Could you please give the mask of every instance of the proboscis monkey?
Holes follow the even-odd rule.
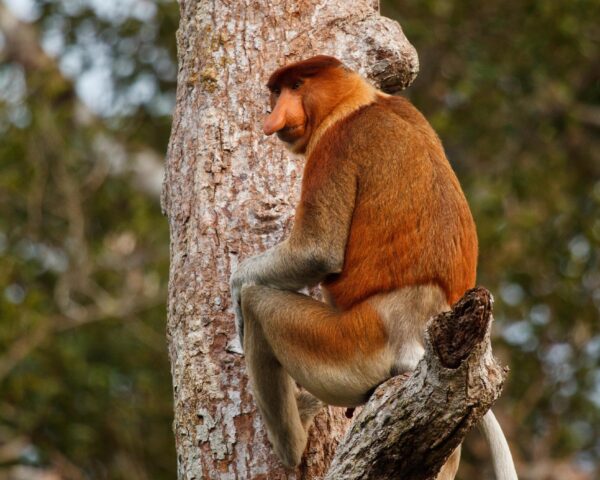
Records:
[[[306,156],[300,199],[290,237],[275,247],[242,263],[231,279],[236,325],[245,353],[251,385],[275,452],[286,466],[293,467],[299,463],[307,441],[307,429],[322,403],[350,407],[364,403],[375,387],[395,374],[413,371],[423,354],[424,332],[427,320],[452,306],[475,283],[477,256],[477,232],[465,197],[433,128],[407,99],[383,94],[332,56],[319,56],[280,68],[271,75],[267,85],[271,93],[271,110],[262,127],[266,136],[275,133],[292,151]],[[498,480],[516,480],[512,459],[502,431],[490,411],[481,423],[491,446]],[[454,479],[460,457],[460,446],[444,466],[437,479]],[[297,292],[301,288],[320,284],[327,304]],[[313,395],[298,393],[296,382]]]

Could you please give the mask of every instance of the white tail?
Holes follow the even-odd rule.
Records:
[[[479,426],[490,447],[494,468],[495,475],[497,480],[518,480],[511,453],[507,442],[503,432],[496,418],[490,409],[484,416]]]

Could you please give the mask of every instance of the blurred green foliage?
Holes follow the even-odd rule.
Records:
[[[171,428],[171,388],[164,335],[166,286],[168,266],[168,226],[158,207],[162,160],[168,139],[176,76],[175,32],[179,14],[175,1],[10,1],[11,6],[27,4],[18,30],[0,35],[0,440],[0,478],[35,478],[34,472],[51,471],[63,478],[166,479],[175,477],[175,455]],[[600,457],[600,155],[599,151],[600,104],[599,2],[589,0],[464,2],[437,0],[382,1],[383,14],[398,19],[420,55],[421,73],[407,94],[425,114],[439,133],[470,200],[480,236],[480,283],[496,293],[495,351],[512,369],[498,412],[514,444],[519,465],[547,465],[547,473],[569,465],[594,477]],[[467,444],[464,477],[480,479],[484,453]]]
[[[117,3],[40,1],[24,11],[34,23],[1,30],[0,104],[0,318],[0,478],[34,479],[50,472],[60,478],[171,479],[175,476],[175,451],[171,429],[172,395],[164,332],[166,288],[168,273],[168,227],[159,205],[162,160],[168,139],[176,76],[175,35],[178,19],[178,6],[172,2],[143,2],[145,9],[124,8]]]

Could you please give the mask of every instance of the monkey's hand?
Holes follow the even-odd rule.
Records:
[[[230,285],[232,297],[232,307],[234,311],[236,323],[236,330],[243,349],[244,331],[244,323],[241,302],[242,287],[246,285],[268,285],[268,287],[295,291],[309,284],[314,284],[323,277],[321,269],[315,273],[314,264],[321,264],[315,261],[310,248],[307,253],[300,249],[293,250],[289,248],[286,241],[260,254],[244,260],[230,278]],[[333,270],[327,270],[328,273]]]
[[[251,285],[259,283],[256,272],[257,257],[252,257],[242,262],[237,270],[230,276],[230,286],[232,302],[232,308],[234,312],[236,329],[242,350],[243,350],[244,332],[244,322],[241,304],[241,297],[242,287],[245,285]]]
[[[232,306],[234,313],[236,330],[242,350],[243,350],[243,341],[244,327],[243,316],[241,306],[241,289],[242,285],[235,285],[232,280],[231,285]]]

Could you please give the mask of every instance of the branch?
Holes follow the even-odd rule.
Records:
[[[507,370],[500,367],[491,354],[490,337],[493,298],[485,288],[476,288],[467,292],[451,311],[440,314],[429,321],[425,341],[426,354],[408,380],[400,376],[392,378],[377,388],[337,450],[325,480],[342,479],[346,480],[398,478],[405,480],[433,479],[445,462],[473,425],[477,424],[500,394]]]

